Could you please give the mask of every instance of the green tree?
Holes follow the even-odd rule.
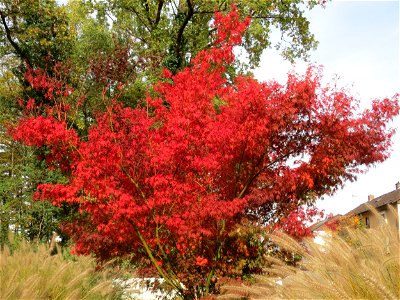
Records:
[[[55,0],[38,1],[36,0],[22,0],[18,1],[8,0],[2,0],[0,3],[0,13],[1,21],[0,32],[2,33],[0,39],[0,49],[3,59],[7,59],[11,56],[17,56],[21,61],[19,65],[19,76],[23,74],[27,67],[40,68],[51,70],[56,61],[64,61],[70,54],[71,46],[75,39],[72,29],[68,23],[64,7],[58,5]]]
[[[13,141],[7,132],[20,117],[22,112],[19,102],[33,97],[39,103],[44,101],[42,92],[33,89],[25,77],[26,70],[42,68],[47,74],[52,74],[58,62],[64,61],[70,56],[71,46],[75,40],[73,32],[68,26],[65,9],[58,6],[57,1],[34,1],[30,0],[12,1],[0,1],[0,165],[0,244],[2,248],[7,243],[8,229],[29,239],[47,240],[57,228],[61,210],[48,204],[44,205],[32,200],[32,193],[38,184],[45,181],[52,182],[58,181],[59,177],[56,173],[47,171],[44,163],[37,160],[38,152]]]
[[[210,39],[213,29],[209,26],[213,19],[214,11],[229,11],[232,3],[237,6],[242,16],[251,16],[252,22],[246,34],[243,46],[249,57],[250,66],[257,66],[262,52],[265,48],[275,46],[282,50],[282,54],[288,59],[292,60],[297,57],[306,58],[309,50],[315,47],[317,43],[309,30],[309,23],[304,16],[303,6],[310,8],[317,4],[317,1],[292,0],[288,1],[274,0],[265,1],[251,0],[212,0],[208,1],[190,0],[169,1],[157,0],[140,1],[130,0],[111,0],[97,5],[98,11],[102,10],[113,22],[114,30],[134,44],[134,49],[139,52],[145,57],[150,57],[154,62],[166,66],[172,71],[176,71],[189,62],[190,57],[194,57],[200,50],[209,47]],[[274,45],[270,38],[271,31],[274,27],[281,31],[282,39]]]
[[[162,69],[166,68],[175,73],[190,63],[190,59],[201,50],[209,47],[214,31],[211,25],[215,11],[228,12],[234,2],[242,16],[250,15],[253,19],[242,44],[248,55],[249,60],[244,69],[258,66],[263,49],[270,47],[276,47],[282,50],[282,54],[291,61],[297,58],[305,59],[309,50],[315,48],[317,43],[309,28],[309,23],[304,15],[304,9],[317,5],[319,1],[292,0],[288,1],[272,0],[268,1],[248,0],[225,1],[221,0],[200,1],[196,0],[122,0],[98,1],[88,0],[82,1],[70,0],[66,6],[69,21],[76,34],[76,40],[71,58],[75,82],[74,87],[80,90],[79,95],[84,95],[83,115],[90,116],[94,108],[104,108],[104,101],[98,100],[101,93],[104,100],[114,97],[116,92],[122,93],[122,101],[130,107],[145,103],[144,98],[151,90],[152,84],[158,81]],[[271,41],[271,33],[274,28],[280,30],[282,39],[276,42]],[[123,91],[115,89],[122,81]],[[104,94],[105,83],[108,88]],[[237,68],[229,72],[241,70]]]
[[[20,112],[17,102],[12,100],[18,97],[20,93],[20,88],[18,82],[10,70],[6,70],[2,69],[0,80],[0,248],[2,249],[7,242],[10,228],[16,233],[28,239],[48,240],[54,231],[58,230],[58,221],[61,219],[63,210],[55,207],[48,203],[44,204],[36,201],[32,201],[32,193],[35,191],[37,184],[44,182],[56,182],[60,180],[60,175],[56,172],[48,172],[45,168],[44,162],[38,162],[36,152],[32,149],[12,140],[8,133],[9,128],[18,120]]]

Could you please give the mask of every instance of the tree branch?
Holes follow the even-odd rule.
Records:
[[[166,282],[176,289],[181,293],[182,293],[183,289],[178,280],[177,279],[168,277],[161,268],[153,255],[152,251],[144,238],[141,233],[139,229],[133,221],[128,220],[128,221],[132,226],[136,232],[149,258],[161,277],[165,279]]]
[[[134,13],[142,24],[147,30],[149,32],[151,32],[151,30],[148,25],[142,18],[138,11],[132,6],[132,7],[125,6],[125,9]]]
[[[188,10],[188,11],[184,20],[181,26],[178,31],[177,36],[175,50],[176,57],[179,58],[182,47],[181,42],[182,44],[183,34],[183,33],[188,23],[192,17],[194,13],[193,5],[192,4],[190,0],[187,0]]]
[[[150,16],[150,11],[148,1],[146,0],[147,1],[143,1],[142,4],[143,5],[146,12],[146,17],[150,25],[151,24],[153,23]]]
[[[32,65],[29,58],[19,46],[15,41],[14,42],[11,35],[11,31],[7,24],[6,17],[2,11],[0,9],[0,15],[4,28],[6,32],[6,36],[11,45],[15,50],[18,56],[27,64],[29,68],[32,68]]]
[[[163,0],[159,0],[158,3],[157,13],[156,18],[154,24],[156,28],[161,18],[161,14],[164,2]]]
[[[249,177],[244,187],[240,193],[238,197],[238,198],[242,198],[247,191],[250,186],[255,179],[265,170],[279,161],[283,159],[288,157],[294,153],[292,151],[281,156],[275,160],[271,162],[250,176]],[[258,161],[255,167],[256,167],[261,163],[267,152],[266,150],[261,156]]]

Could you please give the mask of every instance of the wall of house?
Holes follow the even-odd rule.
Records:
[[[379,225],[379,220],[378,216],[374,213],[370,211],[367,211],[359,215],[363,224],[364,225],[368,228],[374,228]],[[368,221],[367,219],[368,217]]]
[[[393,204],[388,204],[374,212],[372,211],[368,211],[361,214],[360,213],[361,221],[362,221],[364,225],[368,225],[366,221],[366,218],[368,218],[370,228],[375,228],[379,226],[382,222],[386,222],[393,230],[399,231],[399,212],[397,203],[391,203]],[[383,219],[382,214],[384,214],[385,218],[386,219]]]
[[[398,206],[397,203],[393,203],[391,204],[390,205],[391,209],[389,209],[387,216],[388,223],[392,228],[397,230],[398,232],[399,230],[399,224],[398,220],[399,216]]]

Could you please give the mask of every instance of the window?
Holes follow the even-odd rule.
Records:
[[[365,222],[366,228],[370,228],[370,222],[369,217],[365,217]]]
[[[380,213],[381,219],[382,224],[383,222],[387,224],[387,219],[386,212],[385,211],[381,211]]]

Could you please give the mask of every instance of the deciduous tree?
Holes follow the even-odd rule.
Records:
[[[49,87],[55,90],[58,83],[74,88],[66,99],[69,105],[75,107],[75,103],[81,103],[78,109],[69,112],[67,123],[76,129],[80,137],[86,138],[89,126],[95,121],[95,112],[104,110],[114,96],[119,94],[119,101],[129,106],[145,105],[145,96],[159,76],[162,68],[167,67],[175,73],[189,64],[191,59],[200,51],[210,47],[213,29],[210,25],[215,11],[228,11],[232,1],[127,1],[123,0],[109,1],[69,1],[65,6],[54,0],[1,0],[0,5],[0,101],[1,110],[0,129],[3,138],[0,166],[3,178],[2,187],[3,202],[27,208],[36,206],[31,201],[30,190],[36,185],[37,181],[55,180],[54,174],[44,172],[45,162],[35,163],[31,160],[32,151],[9,140],[4,128],[18,119],[21,114],[16,98],[35,105],[39,110],[54,104],[44,92],[46,88],[35,83],[36,89],[26,76],[38,71],[36,79],[47,78]],[[270,29],[276,26],[288,42],[281,41],[283,52],[287,58],[306,57],[306,52],[317,45],[301,10],[304,0],[285,2],[272,0],[267,2],[237,0],[238,9],[245,15],[251,15],[253,20],[242,44],[249,54],[251,66],[256,65],[263,49],[271,46]],[[28,210],[20,222],[28,225],[34,218]],[[3,224],[12,213],[12,209],[3,215]],[[36,154],[46,151],[45,147],[35,151]],[[309,7],[319,3],[310,0]],[[8,174],[12,165],[12,176],[3,175]],[[18,160],[12,159],[19,152]],[[12,95],[4,90],[13,90]],[[42,223],[40,218],[36,223]]]
[[[388,158],[393,130],[387,127],[388,122],[399,113],[398,95],[391,99],[374,100],[371,109],[355,114],[357,103],[346,91],[321,84],[321,71],[311,66],[303,76],[290,74],[285,86],[273,81],[262,84],[250,76],[226,77],[226,70],[234,61],[233,47],[239,44],[250,20],[241,21],[237,12],[233,10],[225,16],[218,12],[214,17],[216,31],[212,48],[199,52],[188,67],[174,75],[166,69],[163,80],[155,88],[159,96],[147,98],[147,107],[125,108],[116,98],[104,113],[98,113],[86,139],[80,139],[73,127],[68,127],[67,117],[69,106],[54,106],[39,116],[32,114],[20,121],[12,136],[30,146],[46,146],[48,150],[45,157],[50,167],[60,169],[69,179],[63,184],[40,184],[36,195],[36,199],[51,201],[54,205],[73,204],[79,207],[80,217],[64,225],[64,229],[75,239],[75,251],[82,254],[95,253],[100,260],[129,255],[142,266],[150,265],[185,297],[190,298],[216,291],[215,281],[219,277],[241,274],[251,267],[241,264],[246,257],[253,257],[263,250],[256,235],[251,239],[239,233],[248,220],[262,224],[274,224],[285,218],[290,218],[301,205],[312,205],[317,197],[335,191],[348,179],[355,179],[356,175],[367,167]]]

